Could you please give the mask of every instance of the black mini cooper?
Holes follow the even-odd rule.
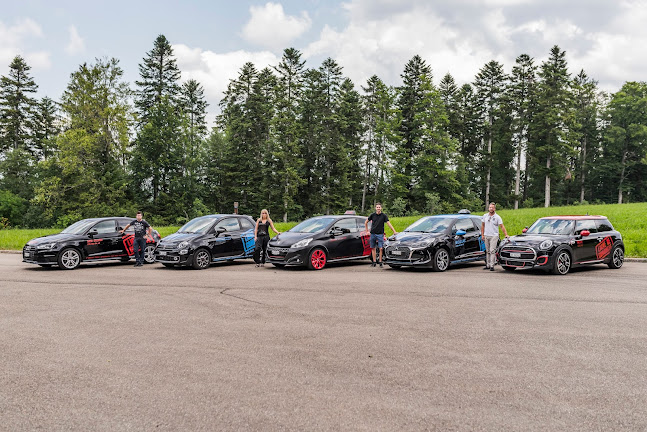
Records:
[[[538,268],[561,275],[567,274],[571,268],[584,265],[606,263],[611,269],[619,269],[624,263],[624,246],[621,234],[615,230],[607,218],[603,216],[553,216],[539,219],[528,228],[523,230],[523,234],[511,237],[500,244],[497,253],[499,262],[503,269],[510,271],[517,269]]]
[[[388,239],[385,245],[385,262],[393,268],[399,268],[404,266],[415,267],[429,267],[436,271],[445,271],[452,264],[483,260],[485,256],[485,245],[481,238],[481,218],[470,214],[466,210],[458,214],[438,215],[423,217],[392,238]]]
[[[155,261],[162,263],[165,267],[182,266],[191,266],[196,269],[206,269],[210,264],[215,262],[232,261],[237,259],[252,258],[255,246],[254,235],[255,222],[250,216],[227,214],[217,214],[195,218],[188,222],[175,233],[164,238],[159,244],[155,252]]]
[[[365,217],[349,215],[331,215],[329,216],[320,216],[308,219],[271,239],[269,243],[267,256],[269,262],[278,267],[291,266],[306,266],[311,269],[322,270],[328,263],[366,258],[372,253],[369,244],[369,232],[365,231]]]
[[[60,268],[69,270],[77,268],[82,262],[93,262],[105,260],[115,260],[128,261],[133,255],[134,231],[131,226],[123,235],[119,232],[131,222],[134,218],[118,217],[107,217],[80,220],[66,228],[60,233],[30,240],[23,248],[23,262],[37,264],[43,267],[49,267],[56,265]],[[146,263],[154,263],[153,253],[160,238],[158,233],[154,230],[152,239],[148,238],[144,255]]]

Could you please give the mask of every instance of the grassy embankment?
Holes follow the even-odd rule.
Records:
[[[569,215],[600,214],[608,217],[616,229],[622,233],[626,248],[626,255],[632,257],[647,257],[647,203],[633,203],[635,204],[612,205],[590,205],[559,207],[524,209],[516,210],[500,210],[499,212],[510,235],[521,233],[523,227],[528,226],[540,217],[552,215]],[[20,250],[29,239],[59,232],[59,229],[34,229],[30,230],[16,229],[0,230],[0,250]],[[401,231],[421,216],[410,216],[408,217],[395,217],[391,219],[396,230]],[[155,227],[163,237],[175,232],[180,227],[170,226]],[[295,225],[297,222],[275,223],[276,228],[280,231],[284,231]]]

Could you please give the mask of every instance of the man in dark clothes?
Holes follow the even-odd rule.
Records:
[[[146,235],[152,236],[152,228],[146,221],[142,219],[143,216],[141,211],[138,211],[136,215],[136,219],[131,222],[121,230],[122,235],[131,225],[134,229],[135,234],[133,246],[135,258],[135,267],[143,266],[144,260],[144,256],[146,245]]]
[[[369,216],[365,222],[365,228],[368,232],[368,222],[371,221],[370,240],[370,246],[372,250],[372,267],[376,267],[376,252],[375,248],[379,246],[379,266],[383,268],[382,257],[383,253],[384,231],[384,223],[388,224],[394,235],[397,233],[390,222],[388,216],[382,212],[382,208],[381,203],[376,203],[375,209],[376,211]]]

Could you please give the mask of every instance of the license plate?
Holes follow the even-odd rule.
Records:
[[[167,252],[165,251],[159,251],[159,255],[167,255]]]
[[[511,251],[510,256],[514,258],[519,258],[521,257],[521,253],[516,252],[512,252]]]
[[[391,254],[394,255],[402,255],[402,251],[397,251],[397,250],[395,251],[391,251]]]
[[[274,249],[270,251],[272,252],[271,253],[274,255],[278,255],[280,254],[280,250]]]

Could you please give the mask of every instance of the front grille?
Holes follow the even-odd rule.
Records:
[[[393,246],[386,248],[386,254],[387,258],[391,259],[400,260],[409,260],[411,256],[411,248],[404,246]]]
[[[177,246],[178,245],[164,244],[158,244],[157,249],[157,250],[172,251],[176,250]]]
[[[504,246],[499,254],[500,258],[508,260],[516,260],[521,262],[526,261],[534,261],[536,258],[536,252],[532,248],[525,246],[514,246]]]
[[[36,253],[36,247],[32,246],[25,246],[23,250],[23,258],[27,259],[31,259],[35,257]]]

